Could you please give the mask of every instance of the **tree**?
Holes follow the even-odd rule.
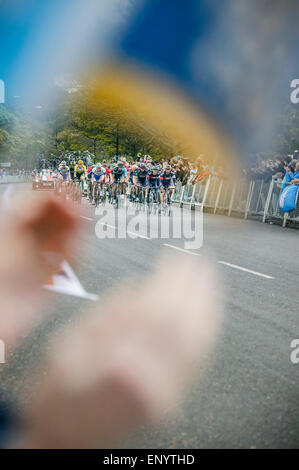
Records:
[[[293,153],[294,149],[299,149],[299,109],[294,105],[290,105],[285,108],[283,113],[278,117],[277,128],[277,136],[275,144],[275,150],[280,154],[288,154]]]

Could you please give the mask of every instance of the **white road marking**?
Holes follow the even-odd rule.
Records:
[[[148,237],[143,235],[138,234],[134,232],[127,231],[127,234],[134,235],[134,237],[143,238],[149,240],[150,240],[152,239]],[[116,226],[110,225],[106,223],[100,223],[101,225],[106,226],[110,228],[116,229]]]
[[[91,221],[95,220],[94,219],[80,215],[80,218]]]
[[[268,279],[276,279],[272,276],[268,275],[255,271],[246,268],[233,264],[223,261],[219,260],[218,263],[244,272]],[[193,256],[202,256],[198,253],[197,253],[172,245],[166,243],[162,244],[165,246],[176,250]],[[149,240],[151,240],[151,238],[138,234],[134,232],[127,232],[127,233],[136,237],[143,238]],[[116,227],[105,223],[101,223],[101,224],[111,228],[116,229]],[[89,219],[92,220],[94,219]]]
[[[143,235],[138,234],[134,232],[127,231],[128,234],[133,235],[136,237],[139,237],[145,239],[150,240],[152,239],[148,237]]]
[[[218,261],[219,264],[222,264],[232,268],[240,270],[258,276],[268,279],[275,279],[274,277],[258,272],[252,270],[236,265],[223,261]]]
[[[170,245],[171,244],[166,244],[164,243],[163,245],[177,250],[185,253],[191,255],[196,256],[200,256],[200,254],[199,253],[191,252],[193,251],[183,249],[176,246]]]
[[[116,229],[116,226],[110,225],[106,223],[102,223],[102,221],[100,224],[107,227],[111,228]]]

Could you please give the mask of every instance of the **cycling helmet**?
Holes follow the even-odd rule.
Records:
[[[119,168],[123,168],[124,167],[124,163],[122,161],[118,161],[117,165]]]
[[[78,163],[78,165],[83,165],[83,160],[79,160]]]
[[[101,169],[102,167],[101,163],[97,163],[96,166],[97,169]]]
[[[65,160],[61,162],[62,167],[63,166],[66,166],[66,161]]]
[[[146,165],[144,164],[146,163],[141,163],[140,168],[143,169],[147,169]]]
[[[168,163],[165,167],[165,170],[171,170],[171,167]]]

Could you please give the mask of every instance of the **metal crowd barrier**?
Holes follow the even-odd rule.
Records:
[[[204,180],[195,184],[188,184],[183,186],[179,181],[173,197],[174,202],[192,209],[207,210],[214,213],[221,213],[229,216],[234,215],[246,218],[260,218],[264,223],[272,220],[281,222],[284,228],[288,222],[299,223],[299,197],[296,209],[289,213],[283,213],[279,207],[279,200],[281,192],[281,181],[274,179],[268,183],[261,180],[249,181],[242,179],[236,182],[221,179],[217,177],[211,176]]]
[[[291,222],[299,223],[299,196],[298,198],[297,205],[295,210],[289,213],[287,213],[286,218],[285,216],[283,226],[285,227],[288,221],[293,221]]]
[[[282,226],[285,228],[288,222],[299,223],[299,199],[298,197],[297,205],[294,211],[287,213],[282,212],[279,207],[279,199],[281,192],[281,182],[273,179],[270,185],[265,212],[263,219],[264,222],[268,220],[282,220]]]
[[[0,183],[4,184],[13,183],[23,183],[32,181],[32,177],[29,175],[19,175],[21,176],[13,175],[7,175],[3,176],[0,176]]]
[[[261,180],[250,181],[250,186],[248,198],[247,203],[247,210],[245,218],[250,217],[264,217],[265,210],[267,198],[269,193],[271,182],[265,182]]]

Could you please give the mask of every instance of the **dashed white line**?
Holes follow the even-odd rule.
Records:
[[[223,261],[219,260],[218,263],[232,268],[235,269],[255,275],[267,279],[276,279],[272,276],[268,275],[252,270],[233,264]],[[172,245],[166,243],[162,244],[165,246],[176,250],[193,256],[200,256],[200,254]],[[130,235],[132,235],[137,238],[141,238],[149,240],[151,240],[152,239],[148,237],[134,232],[128,232],[130,231],[126,232]],[[100,223],[103,225],[116,230],[116,226],[110,225],[106,223]],[[93,221],[94,219],[83,216],[79,216],[82,218],[88,220]]]
[[[135,235],[133,236],[141,238],[145,239],[150,240],[152,239],[148,237],[143,235],[138,234],[134,232],[128,232],[130,231],[126,232],[131,235]]]
[[[183,252],[190,255],[196,256],[200,256],[200,254],[198,253],[193,252],[189,250],[187,250],[180,248],[179,247],[164,243],[163,245],[173,249],[175,249],[179,251]]]
[[[141,238],[149,240],[150,240],[152,239],[148,237],[140,234],[138,234],[134,232],[127,231],[127,235],[128,234],[132,235],[137,238]],[[118,227],[111,225],[110,225],[106,223],[100,223],[101,225],[106,226],[110,228],[116,229]]]
[[[116,229],[116,226],[110,225],[106,223],[100,222],[101,225],[111,228]]]
[[[258,276],[268,279],[276,279],[272,276],[271,276],[255,271],[249,269],[236,265],[223,261],[218,261],[219,264],[225,265],[234,269],[240,270]]]

